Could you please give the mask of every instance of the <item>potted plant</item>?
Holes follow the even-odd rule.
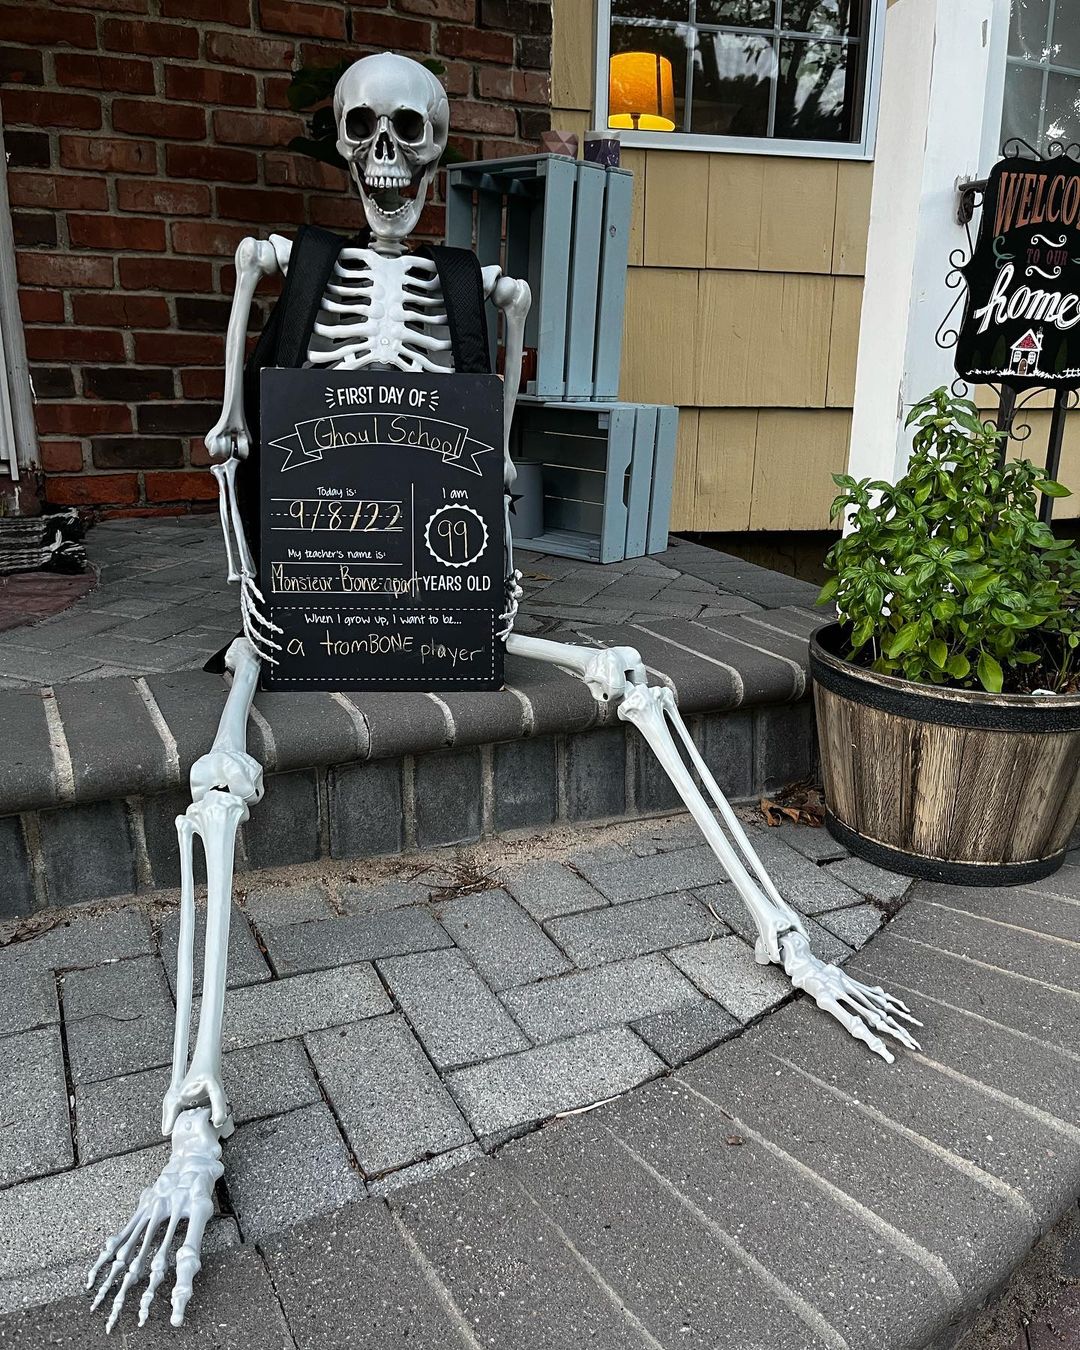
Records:
[[[913,409],[907,423],[916,427],[908,470],[896,485],[837,475],[833,516],[848,519],[848,531],[826,555],[830,576],[818,602],[835,601],[840,619],[817,630],[811,641],[810,663],[814,682],[829,831],[856,855],[905,874],[968,885],[1020,883],[1051,874],[1060,864],[1080,811],[1080,551],[1037,518],[1037,494],[1070,495],[1026,459],[1001,463],[999,431],[983,422],[973,403],[953,398],[943,387]]]

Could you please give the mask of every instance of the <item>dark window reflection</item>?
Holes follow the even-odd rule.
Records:
[[[775,5],[772,0],[698,0],[696,12],[697,23],[744,27],[773,27],[775,20]]]
[[[839,44],[783,39],[780,44],[780,72],[777,90],[775,132],[776,137],[806,140],[853,140],[854,104],[846,74],[848,47]]]
[[[1044,59],[1046,49],[1050,4],[1050,0],[1012,0],[1009,46],[1009,55],[1022,56],[1035,61]]]
[[[612,0],[612,15],[676,22],[689,22],[690,8],[689,0]]]
[[[1080,142],[1080,79],[1072,75],[1051,72],[1047,78],[1044,132],[1044,142],[1059,141],[1066,144]]]
[[[853,37],[859,35],[859,19],[862,7],[856,0],[783,0],[781,26],[784,30],[833,37]]]
[[[1043,74],[1038,68],[1019,65],[1008,66],[1004,95],[1001,141],[1003,147],[1011,138],[1019,138],[1034,148],[1038,148],[1040,136],[1040,107],[1042,94]]]
[[[752,138],[773,137],[803,141],[856,142],[861,134],[870,0],[612,0],[611,56],[642,52],[641,67],[651,56],[659,59],[657,89],[663,84],[663,118],[675,121],[675,130],[707,135]],[[624,105],[647,101],[655,108],[658,98],[640,99],[635,65],[628,61],[612,72],[613,125],[650,130],[661,143],[666,131],[646,125],[646,116]]]
[[[1080,69],[1080,7],[1075,0],[1058,0],[1055,11],[1050,59],[1052,64]]]
[[[768,135],[771,86],[777,68],[773,40],[749,35],[722,33],[701,33],[696,61],[692,108],[691,130],[696,133],[736,136],[764,136]]]

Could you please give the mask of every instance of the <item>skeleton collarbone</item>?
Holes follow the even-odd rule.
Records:
[[[375,366],[411,372],[453,371],[453,358],[445,305],[434,262],[408,252],[392,256],[372,248],[344,247],[325,290],[309,344],[308,363],[314,367],[350,369]],[[280,268],[287,273],[292,241],[274,235],[271,239]],[[484,295],[490,296],[501,274],[500,267],[483,267]]]

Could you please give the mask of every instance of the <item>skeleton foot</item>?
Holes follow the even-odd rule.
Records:
[[[781,940],[782,964],[794,986],[808,993],[820,1008],[834,1017],[856,1038],[889,1063],[893,1063],[893,1056],[887,1046],[874,1032],[883,1032],[909,1049],[920,1050],[920,1046],[901,1023],[922,1026],[904,1003],[877,987],[866,986],[850,977],[840,968],[824,963],[814,956],[804,935],[789,932]]]
[[[201,1267],[200,1254],[204,1231],[213,1211],[213,1188],[223,1173],[219,1135],[210,1122],[208,1109],[202,1108],[180,1114],[172,1135],[172,1155],[157,1180],[143,1191],[131,1220],[118,1234],[109,1239],[88,1276],[86,1288],[92,1290],[106,1266],[91,1307],[98,1308],[123,1271],[123,1278],[112,1302],[105,1330],[112,1332],[130,1290],[146,1273],[148,1257],[161,1228],[166,1226],[149,1267],[149,1280],[139,1305],[139,1326],[143,1325],[168,1266],[171,1246],[181,1221],[187,1224],[184,1240],[175,1258],[176,1277],[172,1293],[172,1326],[180,1327],[192,1292],[194,1278]]]

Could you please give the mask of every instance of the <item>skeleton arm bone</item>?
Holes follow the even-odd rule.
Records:
[[[226,336],[225,359],[225,386],[221,416],[207,435],[204,442],[211,456],[222,460],[235,454],[245,459],[250,447],[250,436],[243,410],[243,374],[246,338],[252,299],[257,285],[263,277],[273,275],[280,269],[275,247],[269,242],[246,237],[238,247],[235,255],[236,281]]]
[[[527,282],[502,276],[497,268],[484,268],[483,275],[485,292],[504,316],[505,332],[504,365],[504,495],[507,607],[498,636],[505,640],[510,635],[521,595],[520,574],[514,567],[512,533],[510,516],[511,492],[518,475],[510,454],[512,424],[520,384],[523,350],[525,322],[531,306],[531,292]]]

